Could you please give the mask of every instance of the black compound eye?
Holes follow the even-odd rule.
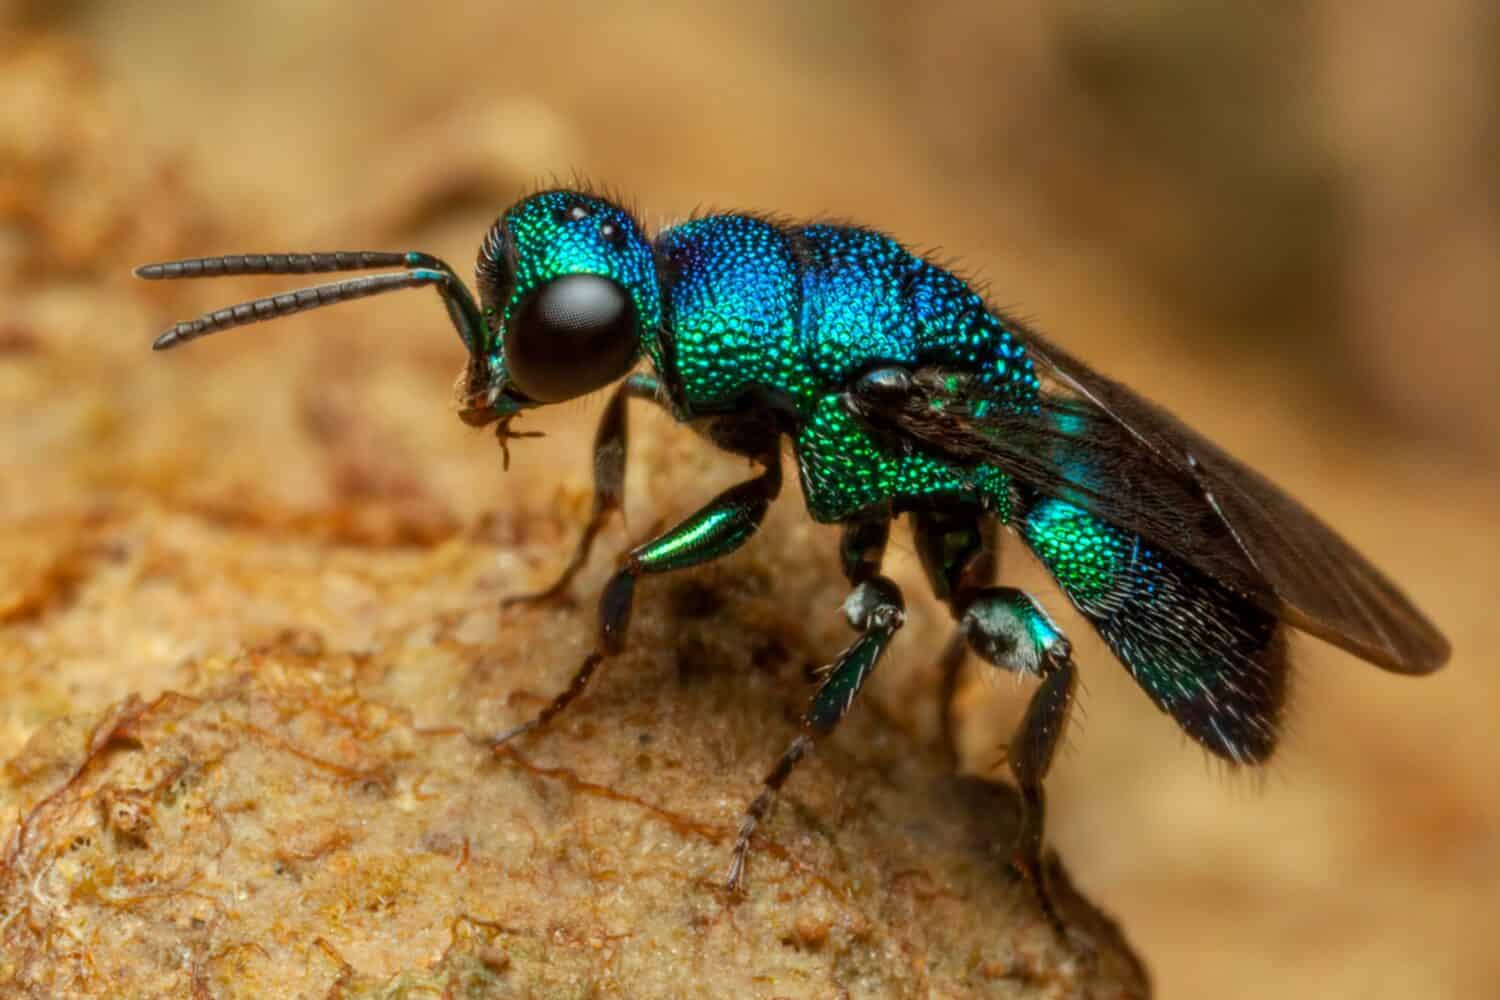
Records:
[[[552,280],[527,296],[515,309],[504,333],[505,365],[515,387],[536,402],[555,402],[580,396],[602,386],[624,374],[635,360],[640,340],[634,304],[624,289],[611,279],[591,274],[569,274]]]

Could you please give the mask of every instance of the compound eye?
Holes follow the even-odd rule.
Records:
[[[631,297],[612,279],[590,274],[572,274],[556,278],[529,294],[515,309],[504,333],[505,366],[516,388],[536,402],[555,402],[580,396],[604,385],[624,374],[635,360],[640,341],[637,318]]]

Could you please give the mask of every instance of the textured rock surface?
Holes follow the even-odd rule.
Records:
[[[593,411],[563,406],[550,425],[563,447],[524,442],[516,472],[501,480],[494,445],[443,412],[458,345],[369,347],[369,313],[336,309],[299,323],[163,358],[144,349],[162,315],[226,301],[251,287],[147,288],[125,283],[123,266],[203,240],[256,243],[256,233],[220,233],[210,213],[132,143],[75,50],[43,39],[7,51],[0,67],[0,131],[32,138],[14,162],[4,220],[20,236],[4,276],[8,310],[0,327],[0,876],[0,992],[7,996],[728,996],[1141,996],[1145,977],[1113,927],[1066,889],[1063,905],[1093,955],[1058,941],[1004,865],[1016,807],[1006,790],[960,782],[869,701],[797,773],[752,859],[749,896],[731,900],[720,887],[740,811],[787,740],[809,688],[805,674],[845,643],[832,533],[809,525],[792,496],[756,543],[723,565],[642,585],[632,647],[549,733],[496,757],[476,739],[526,717],[566,682],[594,633],[592,602],[608,558],[596,559],[570,608],[497,610],[500,596],[538,584],[563,561],[588,505],[578,467]],[[743,472],[663,422],[640,422],[633,452],[630,532],[610,528],[606,549],[688,509]],[[392,302],[391,316],[441,323],[432,301]]]
[[[63,618],[92,617],[91,629],[133,631],[161,649],[192,640],[208,599],[247,609],[253,595],[212,594],[199,578],[240,579],[324,627],[272,628],[237,654],[191,657],[169,669],[169,691],[146,700],[132,696],[92,717],[61,716],[43,724],[8,765],[8,804],[21,815],[0,871],[0,984],[33,995],[396,995],[403,986],[477,996],[690,995],[709,984],[718,996],[1140,996],[1141,975],[1113,930],[1070,894],[1065,908],[1098,950],[1092,962],[1059,943],[1003,864],[1016,806],[1006,791],[956,782],[873,709],[862,711],[800,771],[752,861],[750,894],[738,901],[719,888],[739,811],[785,739],[817,645],[791,615],[811,590],[785,581],[816,576],[812,566],[779,554],[775,539],[728,567],[646,588],[634,652],[613,663],[592,695],[542,738],[497,757],[468,737],[511,723],[563,683],[591,630],[586,611],[494,612],[496,550],[470,539],[427,550],[346,552],[146,511],[110,531],[119,583],[86,582]],[[13,675],[44,675],[45,654],[7,664]]]

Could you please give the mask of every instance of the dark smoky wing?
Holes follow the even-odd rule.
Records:
[[[1281,601],[1285,618],[1297,627],[1339,645],[1379,666],[1398,672],[1419,674],[1438,669],[1450,655],[1447,641],[1395,585],[1325,523],[1275,485],[1158,406],[1100,374],[1032,334],[1035,355],[1060,383],[1065,384],[1127,431],[1156,460],[1192,477],[1204,498]],[[1210,574],[1213,567],[1197,564],[1189,551],[1182,555]]]
[[[1037,412],[1018,414],[985,401],[970,374],[930,367],[915,371],[911,391],[903,400],[854,401],[867,418],[967,463],[992,462],[1039,492],[1076,504],[1172,553],[1281,616],[1291,624],[1394,672],[1421,674],[1440,667],[1450,652],[1445,639],[1393,584],[1321,520],[1273,484],[1155,404],[1100,374],[1028,331],[1023,334],[1045,384]]]
[[[887,424],[927,446],[970,464],[987,463],[1001,467],[1035,491],[1070,502],[1163,547],[1269,609],[1278,609],[1278,598],[1194,480],[1161,461],[1137,443],[1129,431],[1083,400],[1047,396],[1039,413],[1022,415],[1005,412],[975,416],[970,401],[950,396],[951,375],[940,370],[919,370],[913,384],[915,390],[899,408],[860,408],[877,425]]]

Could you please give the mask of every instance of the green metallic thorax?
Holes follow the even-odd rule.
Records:
[[[843,398],[851,379],[882,364],[956,363],[982,376],[1008,405],[1029,406],[1038,388],[1028,357],[966,284],[882,236],[866,230],[831,226],[781,227],[754,217],[730,215],[698,219],[664,232],[655,245],[665,265],[663,334],[646,348],[664,381],[676,388],[675,404],[686,419],[723,413],[754,405],[771,405],[787,419],[810,516],[821,522],[845,521],[873,508],[907,509],[938,498],[982,506],[1007,521],[1013,513],[1009,477],[990,467],[963,467],[926,452],[882,440],[851,415]]]

